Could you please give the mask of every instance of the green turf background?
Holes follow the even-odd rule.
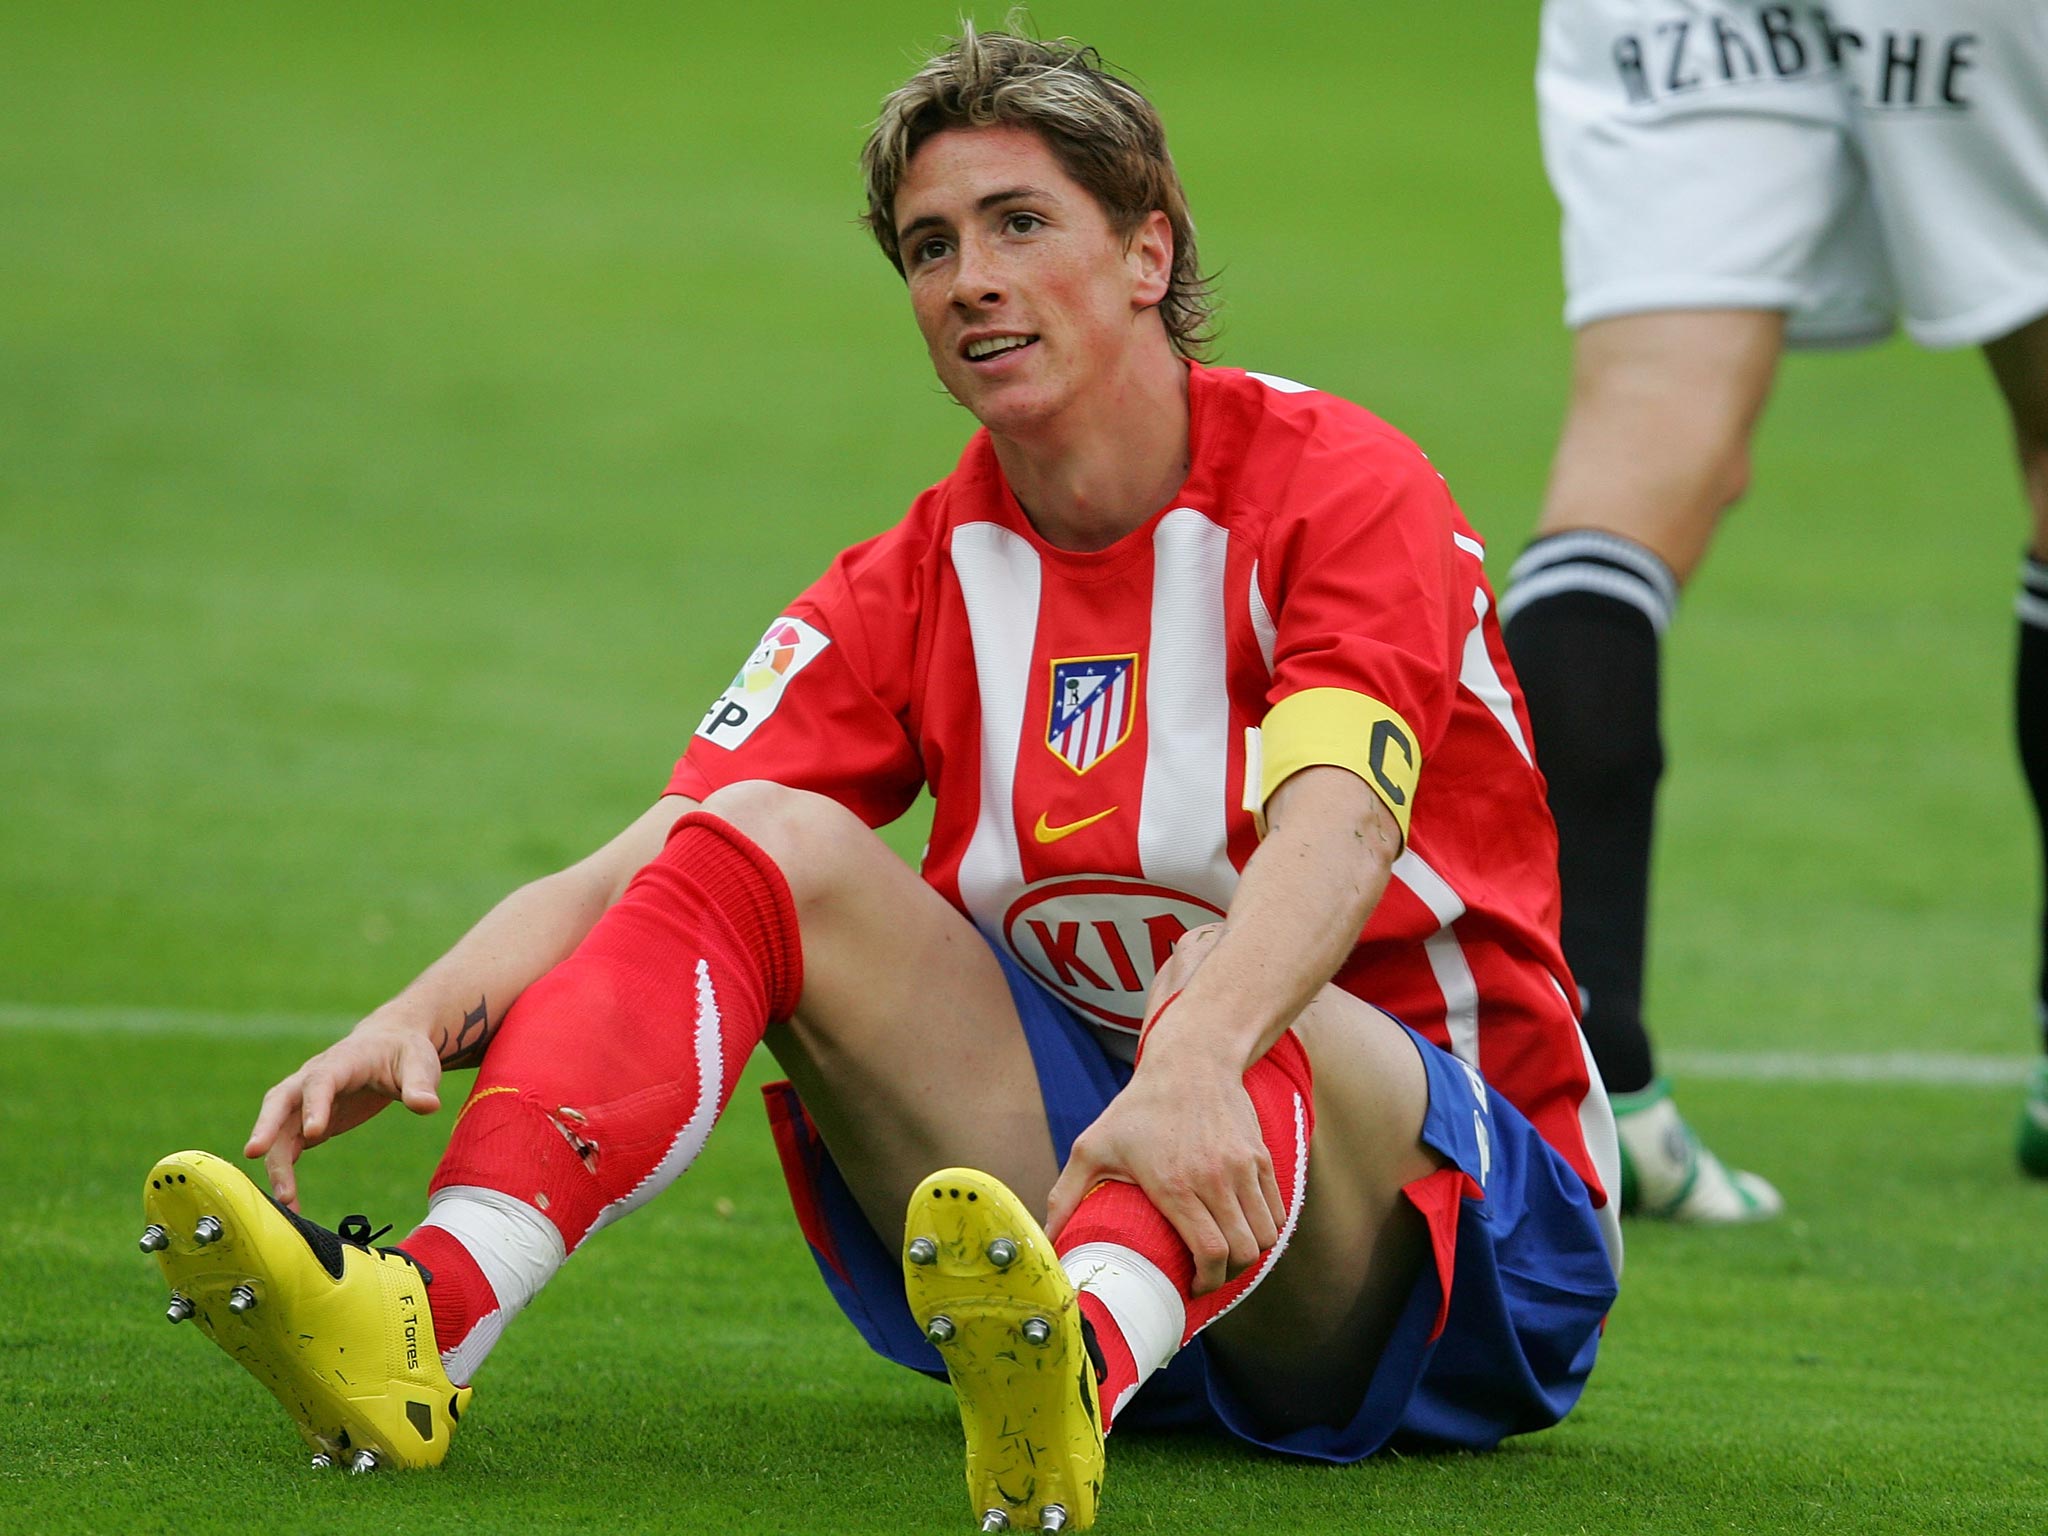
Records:
[[[585,852],[649,802],[703,707],[787,596],[949,466],[970,423],[932,384],[895,277],[858,228],[854,154],[877,99],[954,19],[952,6],[879,0],[856,6],[14,4],[0,21],[0,1502],[20,1530],[963,1529],[947,1399],[867,1358],[813,1280],[748,1106],[687,1183],[574,1264],[495,1358],[451,1466],[432,1479],[312,1479],[261,1390],[160,1320],[161,1284],[131,1248],[145,1167],[175,1145],[237,1146],[261,1089],[336,1026],[399,986],[505,889]],[[2037,880],[2005,704],[2020,507],[1995,396],[1977,358],[1898,347],[1790,362],[1758,446],[1756,489],[1718,543],[1669,645],[1669,746],[1651,1005],[1673,1050],[2025,1052]],[[1118,1444],[1105,1530],[2037,1530],[2048,1524],[2048,1193],[2009,1171],[2010,1089],[1700,1083],[1685,1089],[1694,1119],[1786,1187],[1793,1217],[1755,1232],[1637,1230],[1602,1369],[1572,1422],[1498,1454],[1307,1471],[1204,1440]],[[1534,514],[1565,390],[1553,224],[1529,102],[1535,8],[1493,0],[1246,5],[1046,2],[1035,15],[1133,67],[1162,106],[1227,303],[1223,357],[1357,397],[1423,442],[1505,567]],[[409,1221],[443,1126],[388,1117],[308,1168],[308,1209]]]

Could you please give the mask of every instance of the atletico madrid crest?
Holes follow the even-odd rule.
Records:
[[[1084,773],[1128,738],[1135,716],[1139,657],[1135,654],[1053,660],[1046,741],[1049,749],[1078,773]]]

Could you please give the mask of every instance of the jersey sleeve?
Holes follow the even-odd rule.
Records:
[[[1430,753],[1445,735],[1453,705],[1461,638],[1471,621],[1477,564],[1457,548],[1458,515],[1444,482],[1420,451],[1388,428],[1377,435],[1319,449],[1305,458],[1287,501],[1269,524],[1256,583],[1273,625],[1272,674],[1259,740],[1254,809],[1263,830],[1263,805],[1289,776],[1313,765],[1334,765],[1356,773],[1384,801],[1406,841],[1414,801]]]
[[[879,539],[848,551],[770,625],[729,684],[707,709],[669,781],[666,792],[700,800],[726,783],[765,780],[831,797],[873,827],[892,821],[909,808],[924,780],[921,759],[909,730],[909,695],[915,645],[915,571],[893,568]]]

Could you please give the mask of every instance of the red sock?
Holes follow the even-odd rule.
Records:
[[[500,1310],[497,1295],[474,1258],[458,1240],[437,1226],[422,1225],[399,1245],[428,1273],[428,1301],[433,1320],[436,1348],[445,1355],[454,1350],[477,1324]]]
[[[651,1199],[694,1159],[768,1024],[790,1016],[802,991],[802,961],[796,914],[786,881],[766,853],[724,820],[700,810],[679,819],[660,855],[640,872],[574,952],[520,996],[493,1040],[429,1190],[498,1192],[539,1213],[560,1235],[562,1256],[574,1251],[593,1228]],[[495,1304],[514,1314],[539,1286],[529,1248],[515,1278],[494,1284],[476,1264],[451,1260],[449,1248],[469,1249],[430,1220],[402,1244],[435,1274],[428,1293],[444,1349],[467,1336]],[[503,1278],[507,1266],[486,1254],[484,1268]]]
[[[1296,1036],[1289,1030],[1244,1076],[1282,1196],[1286,1216],[1277,1242],[1251,1267],[1206,1296],[1193,1296],[1194,1258],[1169,1221],[1135,1184],[1109,1180],[1089,1193],[1054,1241],[1068,1274],[1080,1288],[1080,1305],[1093,1330],[1103,1358],[1099,1393],[1105,1430],[1136,1388],[1200,1331],[1243,1299],[1265,1277],[1291,1237],[1305,1183],[1307,1150],[1314,1123],[1312,1080],[1308,1059]]]

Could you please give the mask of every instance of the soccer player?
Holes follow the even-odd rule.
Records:
[[[431,1110],[442,1068],[482,1060],[415,1232],[382,1250],[358,1217],[333,1233],[271,1203],[221,1159],[181,1152],[151,1170],[144,1202],[173,1303],[276,1392],[321,1460],[422,1465],[441,1460],[480,1366],[512,1318],[592,1233],[656,1195],[691,1162],[760,1042],[789,1073],[768,1104],[800,1224],[833,1297],[879,1353],[953,1382],[965,1430],[971,1507],[985,1529],[1082,1527],[1093,1521],[1110,1426],[1209,1423],[1295,1456],[1347,1462],[1391,1444],[1480,1448],[1559,1420],[1583,1389],[1620,1267],[1611,1116],[1579,1031],[1556,937],[1555,843],[1474,536],[1424,456],[1369,412],[1296,383],[1195,362],[1209,311],[1186,203],[1151,104],[1084,48],[971,30],[888,98],[863,155],[872,232],[902,275],[935,371],[983,428],[897,527],[847,551],[777,619],[700,725],[655,807],[587,860],[512,894],[409,988],[268,1093],[248,1145],[289,1207],[299,1154],[396,1100]],[[873,835],[927,784],[936,809],[920,876]]]
[[[1667,0],[1546,0],[1537,80],[1546,164],[1563,209],[1567,323],[1576,329],[1572,398],[1535,539],[1514,566],[1502,606],[1508,645],[1525,690],[1560,838],[1564,949],[1585,996],[1585,1027],[1614,1103],[1623,1152],[1623,1208],[1699,1223],[1769,1218],[1783,1201],[1762,1177],[1726,1168],[1686,1126],[1657,1073],[1641,1011],[1652,815],[1663,758],[1659,721],[1660,639],[1722,516],[1746,487],[1750,441],[1784,346],[1861,344],[1888,334],[1901,310],[1913,339],[1930,347],[1981,345],[2011,413],[2034,530],[2020,574],[2016,701],[2020,755],[2039,818],[2048,806],[2048,11],[2036,0],[1834,0],[1827,7]],[[2048,1177],[2048,1059],[2038,1065],[2020,1117],[2019,1159],[2031,1173]],[[2036,993],[2048,1047],[2048,957]]]

